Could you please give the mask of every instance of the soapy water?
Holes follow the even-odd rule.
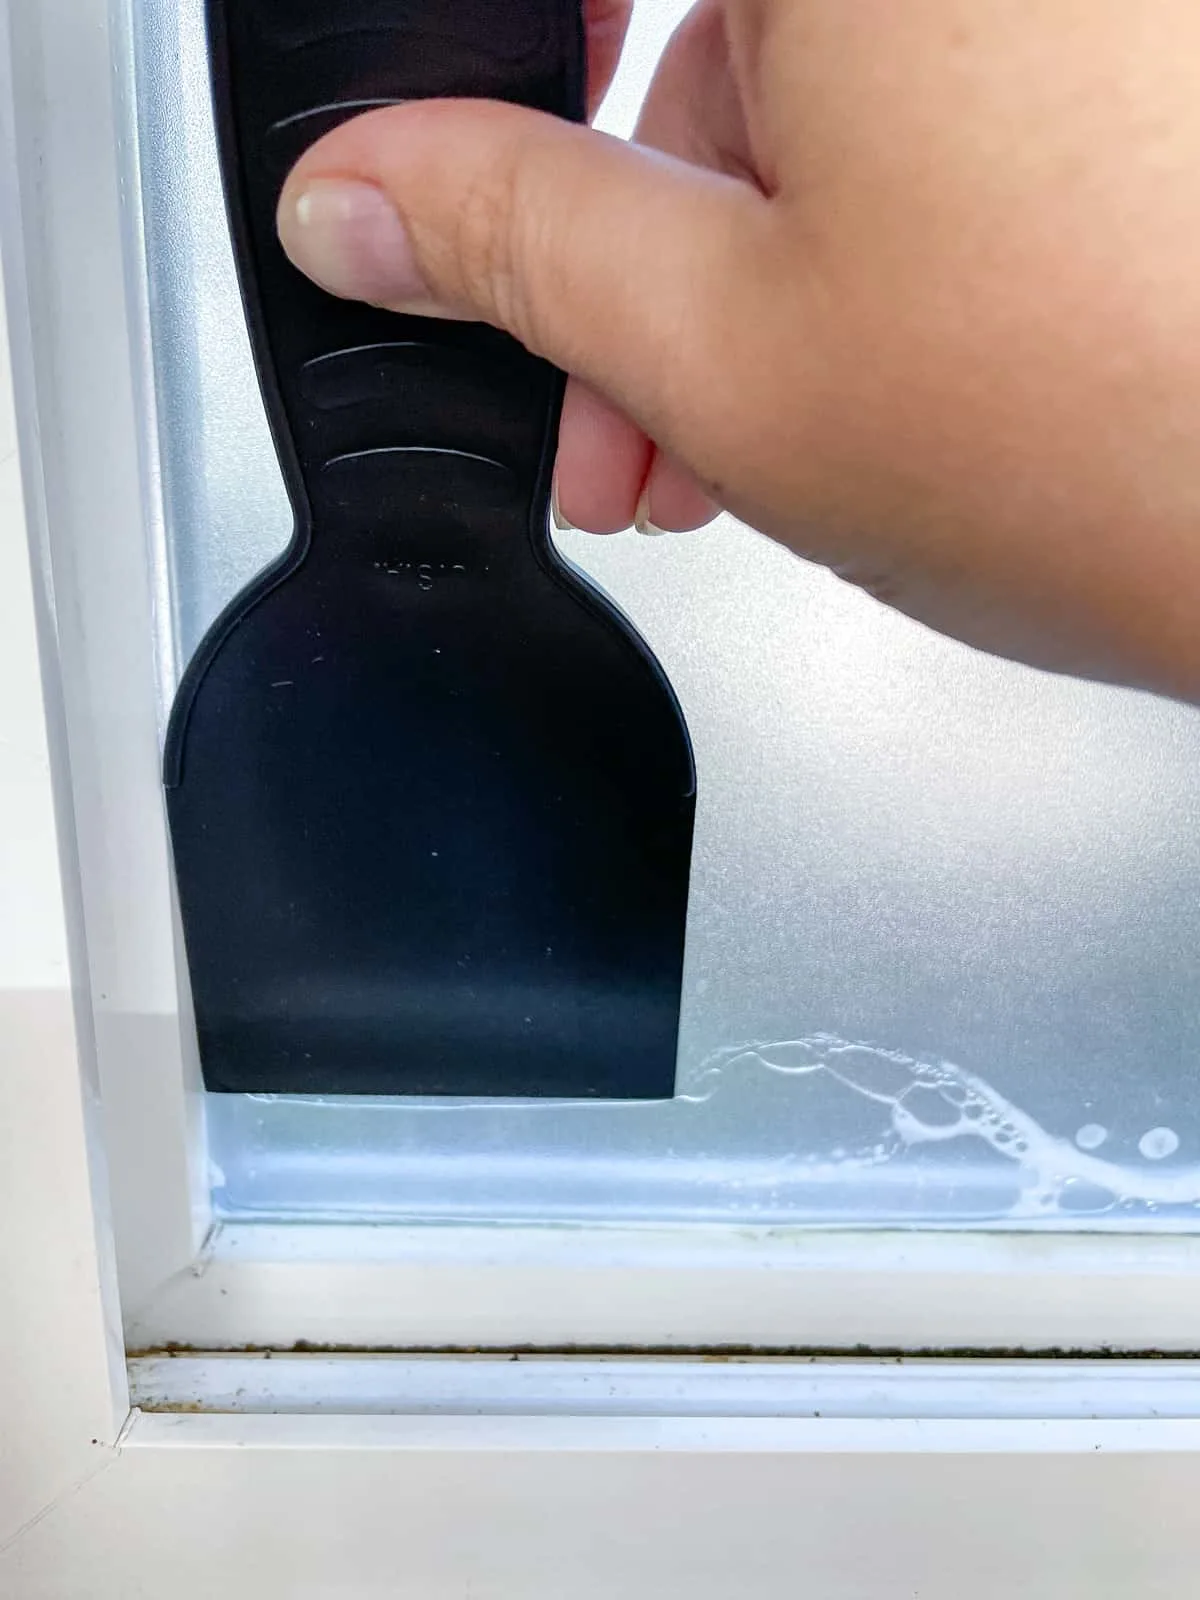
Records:
[[[672,1101],[630,1102],[429,1098],[212,1097],[209,1133],[230,1177],[213,1195],[224,1215],[290,1214],[421,1218],[750,1221],[769,1224],[1090,1228],[1200,1228],[1200,1166],[1180,1162],[1181,1136],[1171,1127],[1114,1128],[1086,1121],[1064,1136],[1050,1131],[984,1079],[959,1065],[822,1032],[782,1041],[744,1043],[716,1051],[683,1072]]]
[[[821,1033],[792,1040],[736,1046],[716,1053],[705,1062],[681,1097],[701,1103],[723,1092],[729,1082],[757,1072],[793,1080],[825,1078],[858,1098],[878,1105],[885,1120],[883,1136],[860,1149],[836,1151],[836,1161],[816,1154],[807,1163],[844,1176],[856,1168],[873,1168],[915,1154],[924,1146],[973,1141],[1010,1165],[1017,1192],[1004,1218],[1016,1222],[1048,1219],[1055,1212],[1101,1214],[1118,1209],[1200,1208],[1200,1165],[1176,1166],[1167,1171],[1151,1171],[1094,1154],[1111,1138],[1109,1130],[1096,1122],[1082,1125],[1071,1140],[1051,1133],[982,1078],[950,1061],[919,1059],[896,1050]],[[1143,1132],[1136,1147],[1144,1161],[1158,1163],[1178,1153],[1182,1140],[1172,1128],[1157,1127]]]

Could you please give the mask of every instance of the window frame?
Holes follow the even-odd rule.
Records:
[[[119,138],[132,85],[128,0],[81,0],[88,26],[65,0],[8,8],[14,115],[5,232],[16,387],[35,566],[46,582],[46,689],[63,732],[56,800],[64,831],[76,979],[104,1117],[115,1249],[129,1346],[310,1343],[402,1348],[487,1346],[856,1349],[1200,1350],[1199,1238],[1183,1237],[676,1227],[409,1228],[214,1224],[208,1200],[201,1085],[188,1016],[161,789],[152,620],[155,605],[147,552],[161,528],[144,264],[128,244],[141,236],[136,151]]]
[[[452,1403],[422,1415],[413,1394],[363,1368],[369,1344],[528,1342],[872,1346],[994,1343],[1200,1350],[1196,1240],[609,1230],[211,1229],[204,1202],[197,1083],[178,1006],[162,1003],[175,952],[131,946],[119,933],[120,905],[151,905],[166,928],[170,903],[149,678],[122,677],[141,646],[94,631],[93,591],[128,601],[127,628],[151,603],[126,536],[152,505],[153,463],[138,457],[137,384],[117,217],[136,189],[113,161],[124,43],[121,0],[0,0],[0,219],[21,457],[0,458],[5,516],[0,528],[0,614],[11,648],[0,684],[0,723],[20,737],[0,747],[0,764],[27,758],[38,806],[57,823],[58,859],[40,857],[6,912],[44,931],[37,983],[0,976],[4,1116],[0,1126],[0,1278],[0,1590],[32,1600],[67,1594],[298,1597],[345,1592],[512,1596],[598,1595],[781,1593],[798,1573],[830,1600],[1029,1596],[1066,1600],[1107,1592],[1183,1594],[1193,1572],[1200,1433],[1187,1365],[1084,1362],[1085,1400],[1044,1402],[1063,1367],[865,1361],[853,1368],[861,1412],[846,1415],[847,1368],[786,1361],[774,1415],[738,1414],[740,1385],[768,1364],[664,1363],[646,1415],[630,1412],[631,1365],[576,1361],[562,1395],[535,1411],[507,1361],[489,1372],[505,1412],[465,1414],[476,1372],[461,1355],[440,1370]],[[255,1344],[348,1343],[360,1351],[297,1365],[273,1360],[262,1411],[238,1414],[198,1358],[125,1366],[130,1333]],[[614,1388],[613,1403],[583,1413],[579,1383]],[[145,803],[113,820],[123,776]],[[132,875],[120,845],[132,835],[147,847]],[[90,564],[76,562],[82,518],[91,532]]]

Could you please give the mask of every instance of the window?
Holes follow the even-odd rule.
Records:
[[[899,1581],[923,1595],[1184,1594],[1194,1564],[1195,1388],[1187,1362],[893,1361],[883,1351],[1200,1350],[1189,1072],[1196,1020],[1190,965],[1195,863],[1190,712],[987,664],[908,627],[731,525],[697,539],[568,544],[650,633],[684,696],[699,740],[704,801],[679,1102],[636,1108],[203,1103],[180,974],[157,762],[164,695],[207,615],[283,534],[278,484],[258,416],[220,228],[199,57],[199,5],[16,0],[0,7],[0,214],[36,606],[31,599],[13,471],[0,510],[1,716],[1,735],[0,1158],[0,1590],[17,1598],[377,1594],[562,1594],[711,1595],[784,1593],[798,1570],[830,1600],[892,1600]],[[642,0],[642,71],[670,19]],[[731,1344],[792,1359],[708,1360]],[[863,1361],[808,1360],[799,1352],[866,1348]],[[57,805],[61,874],[45,844]],[[563,1353],[635,1348],[636,1358]]]
[[[677,1100],[652,1104],[475,1103],[210,1096],[206,1110],[215,1209],[227,1218],[914,1224],[1185,1231],[1200,1221],[1200,1128],[1186,1088],[1200,1049],[1200,1004],[1191,955],[1200,934],[1200,791],[1194,781],[1200,726],[1193,711],[992,662],[929,634],[726,519],[716,531],[649,546],[632,534],[605,542],[567,534],[561,546],[638,620],[681,693],[697,747],[701,797]],[[165,717],[181,669],[222,607],[287,544],[292,519],[259,398],[233,268],[213,132],[202,4],[136,6],[137,113],[153,375],[141,424],[163,488],[153,570],[160,717]],[[631,59],[606,116],[626,126],[666,30],[684,7],[666,2],[641,6]]]

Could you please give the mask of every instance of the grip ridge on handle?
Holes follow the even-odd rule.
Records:
[[[558,407],[559,376],[504,335],[483,326],[398,316],[328,297],[289,265],[275,235],[275,214],[280,188],[294,160],[317,138],[362,111],[446,92],[486,93],[578,119],[583,110],[583,46],[578,0],[235,0],[210,0],[218,110],[246,308],[265,396],[297,515],[323,541],[338,541],[338,518],[357,459],[377,478],[378,452],[410,452],[404,476],[417,494],[421,459],[431,467],[429,492],[456,497],[466,510],[486,478],[483,507],[496,511],[495,485],[503,478],[520,488],[504,497],[516,516],[529,511]],[[463,456],[495,462],[493,475],[472,468],[456,478],[454,462]],[[336,460],[343,494],[329,496],[327,467]]]

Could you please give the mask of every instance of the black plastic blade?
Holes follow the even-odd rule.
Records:
[[[274,235],[274,209],[287,168],[308,142],[365,104],[432,94],[487,94],[578,117],[583,101],[582,32],[576,0],[209,0],[215,93],[231,221],[262,387],[296,514],[296,535],[283,562],[244,593],[214,627],[185,676],[169,726],[166,766],[169,817],[205,1079],[210,1089],[249,1092],[660,1097],[673,1093],[695,790],[687,728],[661,668],[627,621],[555,555],[547,534],[548,495],[562,378],[493,329],[392,316],[325,297],[288,265]]]

